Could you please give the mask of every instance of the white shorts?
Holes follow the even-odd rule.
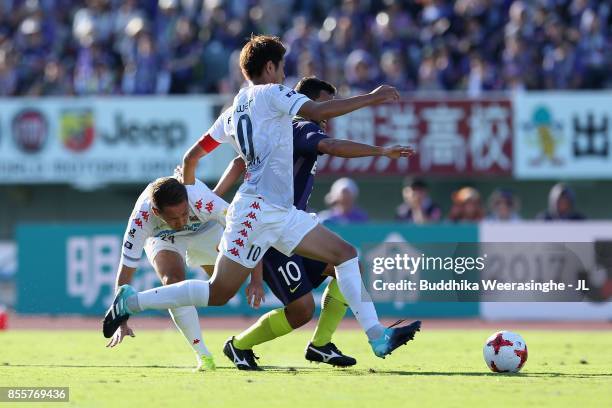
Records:
[[[214,265],[218,254],[218,246],[223,233],[223,228],[219,223],[214,223],[212,227],[195,234],[180,236],[182,235],[174,236],[171,240],[168,236],[164,239],[156,237],[147,238],[144,249],[149,261],[153,266],[153,260],[160,251],[167,250],[178,253],[188,265],[194,267],[206,265]]]
[[[266,204],[262,197],[246,195],[237,195],[233,202],[229,206],[226,218],[226,227],[221,240],[220,251],[227,257],[248,268],[254,268],[269,248],[273,247],[287,256],[291,256],[295,248],[310,231],[318,224],[316,216],[297,209],[293,206],[289,209],[283,209]]]

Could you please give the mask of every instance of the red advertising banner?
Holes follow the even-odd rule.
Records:
[[[408,159],[392,160],[385,157],[347,159],[322,155],[317,166],[319,172],[325,174],[428,174],[464,176],[477,175],[511,175],[513,156],[513,114],[511,101],[507,99],[417,99],[403,101],[399,103],[363,109],[346,116],[334,119],[328,124],[328,134],[332,137],[370,144],[388,146],[397,144],[413,146],[418,154]]]

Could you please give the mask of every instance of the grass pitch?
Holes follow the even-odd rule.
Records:
[[[105,349],[105,339],[97,332],[73,331],[0,331],[0,386],[70,386],[70,403],[50,403],[43,406],[114,407],[278,407],[463,407],[495,406],[570,407],[612,407],[612,332],[520,331],[529,348],[529,360],[519,375],[490,374],[482,358],[482,343],[492,333],[476,330],[428,330],[425,322],[423,331],[410,343],[385,360],[377,359],[371,354],[364,335],[357,331],[339,331],[334,339],[340,349],[359,360],[355,369],[337,369],[324,365],[311,364],[303,359],[303,351],[311,333],[304,329],[255,348],[265,372],[253,373],[236,371],[221,353],[222,344],[231,331],[207,331],[205,339],[215,356],[219,369],[213,373],[192,373],[194,358],[187,344],[176,331],[136,331],[137,338],[128,338],[116,349]],[[38,406],[43,404],[18,403],[17,407]],[[11,404],[0,403],[0,408]]]

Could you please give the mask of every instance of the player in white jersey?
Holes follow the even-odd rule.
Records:
[[[383,85],[369,94],[317,103],[303,95],[281,85],[284,81],[284,60],[285,48],[277,37],[255,36],[241,49],[240,64],[243,74],[251,85],[242,89],[234,99],[232,107],[223,112],[206,135],[186,153],[183,164],[185,185],[193,183],[195,178],[195,168],[199,160],[221,143],[230,143],[248,165],[244,182],[230,205],[213,277],[207,282],[192,280],[137,294],[128,284],[120,288],[104,321],[104,327],[116,327],[118,321],[143,310],[165,308],[171,305],[193,305],[204,306],[223,305],[234,295],[266,251],[272,247],[289,256],[294,253],[334,265],[339,288],[368,338],[374,354],[383,358],[397,348],[413,338],[420,327],[419,321],[403,326],[386,328],[382,326],[361,279],[356,249],[316,221],[311,215],[293,207],[293,150],[292,117],[297,114],[318,121],[327,120],[366,107],[397,100],[400,96],[394,88]],[[230,338],[223,350],[241,369],[258,369],[251,351],[235,349]]]
[[[185,263],[195,267],[200,266],[211,276],[217,254],[218,244],[222,235],[228,204],[209,189],[205,184],[197,179],[193,185],[185,186],[173,177],[155,179],[140,195],[136,203],[124,235],[121,258],[117,276],[117,287],[130,283],[140,261],[143,250],[162,283],[168,285],[185,280]],[[185,306],[168,309],[179,331],[185,336],[197,356],[199,370],[215,368],[214,361],[202,338],[198,315],[195,306]],[[126,335],[135,336],[125,321],[114,333],[105,333],[106,337],[112,337],[107,346],[113,347],[119,344]]]

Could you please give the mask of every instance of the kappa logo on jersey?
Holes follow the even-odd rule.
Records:
[[[246,217],[254,220],[257,221],[257,218],[254,212],[249,212]]]
[[[295,90],[291,90],[290,92],[286,94],[286,97],[290,98],[297,93]]]
[[[190,216],[189,219],[189,221],[198,221],[199,219],[198,217],[194,215],[195,216]]]
[[[202,212],[202,208],[204,207],[204,208],[209,214],[212,213],[212,212],[214,208],[214,201],[211,201],[205,204],[203,204],[203,200],[202,199],[198,199],[200,200],[196,201],[195,206],[198,211],[198,212]]]
[[[252,225],[249,221],[245,221],[240,224],[250,229],[250,230],[254,229],[252,227]]]
[[[134,228],[133,228],[128,231],[128,235],[132,238],[135,238],[136,229]]]
[[[124,243],[124,247],[131,250],[133,248],[133,244],[129,241],[127,241]]]
[[[258,202],[253,202],[250,206],[250,208],[257,209],[255,210],[260,210],[260,206]]]
[[[244,229],[242,229],[242,230],[238,232],[241,235],[246,238],[248,238],[248,232]]]
[[[237,245],[242,248],[244,247],[244,241],[242,239],[238,238],[233,241],[231,242],[233,242]]]
[[[237,257],[239,257],[239,252],[237,248],[233,248],[228,251],[228,252]]]
[[[140,213],[145,222],[148,222],[149,220],[149,212],[145,211],[140,211]]]
[[[205,206],[206,211],[210,214],[213,211],[214,207],[214,203],[213,201],[209,201]]]
[[[142,220],[141,222],[140,218],[136,218],[134,221],[134,222],[138,227],[142,229],[143,227]]]

